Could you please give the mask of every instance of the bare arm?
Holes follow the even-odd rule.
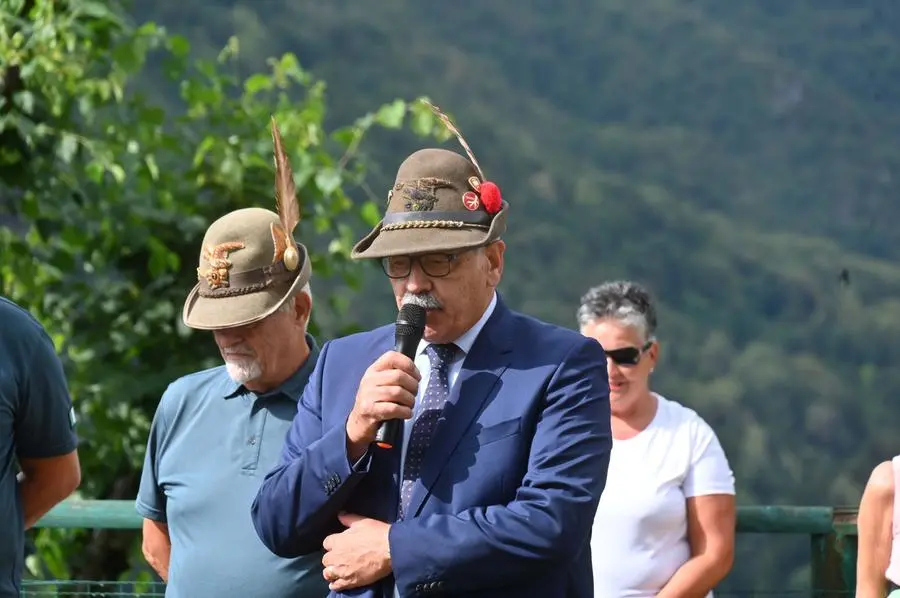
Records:
[[[894,490],[894,479],[891,461],[884,461],[874,468],[867,483],[860,502],[857,521],[858,533],[857,579],[856,598],[883,598],[887,591],[887,586],[885,573],[889,562],[891,550]]]
[[[74,430],[76,417],[69,394],[64,371],[49,335],[37,325],[31,324],[21,330],[28,336],[22,336],[23,352],[17,366],[14,406],[14,423],[13,436],[16,458],[21,469],[18,479],[18,489],[23,508],[24,529],[29,529],[51,509],[74,492],[81,482],[80,462],[77,451],[77,437]]]
[[[735,496],[726,494],[691,497],[687,499],[687,516],[688,538],[691,550],[691,558],[681,566],[658,594],[658,598],[703,598],[727,575],[733,566],[736,517]]]
[[[171,548],[167,524],[144,518],[142,529],[142,551],[146,560],[162,579],[167,582]]]
[[[64,455],[44,458],[19,458],[22,473],[19,477],[19,490],[23,506],[25,529],[29,529],[52,508],[70,495],[79,486],[81,479],[80,463],[76,450]]]

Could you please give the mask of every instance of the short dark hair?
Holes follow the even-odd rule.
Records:
[[[580,306],[577,312],[577,319],[580,326],[584,326],[594,321],[607,318],[616,320],[639,329],[646,340],[654,336],[657,326],[657,317],[655,307],[648,291],[637,282],[620,280],[607,282],[591,288],[581,297]]]

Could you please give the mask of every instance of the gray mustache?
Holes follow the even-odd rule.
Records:
[[[408,292],[403,296],[402,304],[411,304],[416,305],[425,309],[442,309],[442,304],[434,296],[429,293],[419,294],[413,294]]]

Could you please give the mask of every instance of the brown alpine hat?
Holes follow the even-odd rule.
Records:
[[[273,313],[309,281],[311,274],[310,262],[306,248],[293,239],[293,230],[301,219],[291,168],[274,118],[272,128],[276,177],[275,190],[278,213],[266,209],[253,207],[235,210],[214,221],[205,232],[197,270],[198,281],[187,297],[183,309],[183,320],[186,326],[197,329],[212,330],[243,326],[259,321]]]
[[[498,186],[486,178],[464,138],[448,117],[435,106],[428,104],[460,142],[469,158],[447,149],[429,148],[417,151],[404,160],[399,168],[392,188],[388,191],[386,213],[377,226],[354,246],[351,253],[352,259],[366,259],[443,252],[455,252],[484,246],[500,238],[506,228],[508,205],[502,198]]]

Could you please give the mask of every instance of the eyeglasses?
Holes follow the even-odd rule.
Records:
[[[413,262],[418,262],[423,271],[427,276],[435,278],[445,277],[451,272],[453,264],[458,260],[459,254],[429,254],[418,256],[395,256],[382,258],[382,269],[389,278],[400,279],[408,277],[412,270]]]
[[[653,340],[648,340],[641,348],[633,347],[624,347],[612,350],[604,350],[607,357],[617,365],[622,366],[633,366],[638,364],[642,356],[653,344]]]

